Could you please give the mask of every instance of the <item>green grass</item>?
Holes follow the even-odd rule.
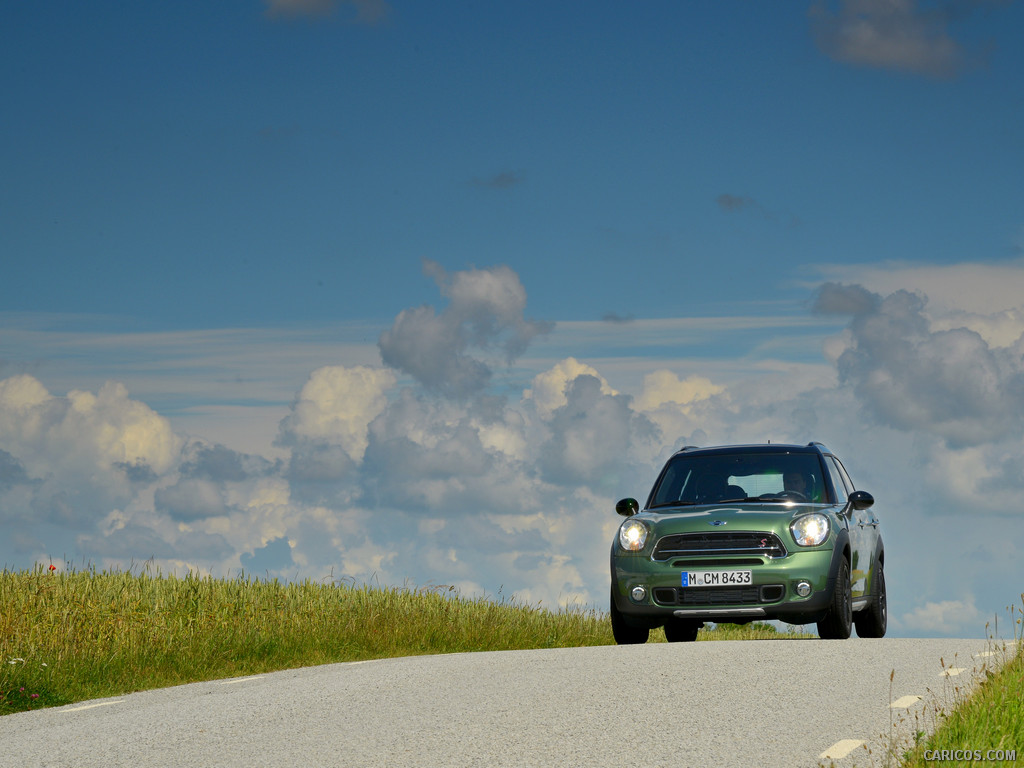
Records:
[[[450,587],[408,588],[376,588],[333,583],[260,581],[249,578],[226,580],[191,575],[181,578],[148,572],[51,572],[40,567],[32,571],[0,571],[0,715],[171,685],[329,663],[421,654],[605,645],[613,643],[608,615],[593,609],[553,611],[508,600],[464,599]],[[750,639],[809,636],[778,632],[767,623],[743,626],[723,625],[700,632],[700,639]],[[652,632],[651,641],[665,641],[662,632]]]

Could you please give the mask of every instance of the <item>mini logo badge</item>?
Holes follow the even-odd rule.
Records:
[[[716,526],[722,526],[727,524],[727,522],[726,521],[718,520],[713,520],[715,521],[710,521],[709,525]]]

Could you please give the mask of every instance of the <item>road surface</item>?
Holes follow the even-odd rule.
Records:
[[[913,730],[933,728],[935,706],[948,706],[979,680],[986,665],[998,666],[1005,655],[985,640],[853,639],[846,641],[797,640],[729,641],[441,655],[338,664],[178,687],[0,717],[0,765],[81,768],[216,766],[247,768],[252,766],[453,767],[663,766],[772,767],[882,765],[889,744],[906,744]]]

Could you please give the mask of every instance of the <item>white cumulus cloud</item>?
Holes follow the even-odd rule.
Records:
[[[552,482],[569,485],[595,483],[600,487],[614,487],[629,464],[634,450],[646,448],[660,438],[659,431],[649,419],[632,409],[632,398],[627,395],[604,393],[599,377],[581,373],[571,381],[566,391],[566,404],[555,409],[550,421],[551,437],[541,448],[541,472]]]
[[[675,373],[663,369],[644,375],[643,389],[635,407],[641,411],[652,411],[666,405],[685,409],[695,403],[723,393],[725,388],[715,384],[708,378],[696,374],[681,380]]]
[[[900,429],[919,430],[937,435],[953,446],[974,445],[1020,433],[1024,411],[1024,362],[1019,349],[993,347],[977,332],[962,327],[934,331],[925,312],[927,297],[901,290],[865,303],[863,287],[829,285],[820,290],[816,307],[821,312],[835,311],[836,306],[856,306],[845,341],[850,345],[838,355],[837,364],[841,381],[853,387],[865,410],[874,420]],[[842,299],[844,294],[854,294],[859,298],[855,303]]]
[[[939,635],[958,632],[976,635],[979,626],[984,626],[983,618],[972,597],[959,600],[947,600],[935,602],[927,602],[901,615],[898,619],[904,630],[927,635]]]
[[[395,385],[395,376],[391,371],[363,366],[348,368],[341,366],[329,366],[318,369],[312,373],[300,392],[288,415],[280,424],[280,442],[287,444],[300,440],[320,441],[338,446],[355,462],[361,461],[368,445],[367,431],[370,422],[382,412],[387,402],[386,391]]]
[[[158,472],[166,469],[174,462],[181,444],[166,420],[143,403],[131,399],[123,385],[109,381],[96,394],[73,389],[64,397],[53,397],[39,381],[28,375],[19,375],[0,382],[0,441],[17,455],[37,474],[43,474],[55,456],[104,469],[120,464],[145,464]]]
[[[379,344],[382,360],[388,365],[411,376],[428,389],[450,397],[466,397],[482,391],[490,381],[493,363],[488,358],[489,353],[497,352],[509,365],[523,352],[534,337],[551,329],[552,324],[525,318],[526,293],[516,273],[504,266],[460,271],[449,276],[435,262],[426,261],[425,270],[434,277],[449,304],[439,313],[427,305],[402,311],[388,330],[381,334]]]
[[[65,396],[51,395],[39,381],[26,374],[0,381],[0,448],[32,485],[32,499],[22,499],[28,506],[6,510],[8,514],[81,523],[104,513],[106,506],[131,498],[133,484],[170,470],[177,462],[183,441],[174,433],[166,419],[141,402],[131,399],[123,385],[109,381],[95,394],[74,389]]]
[[[591,376],[599,380],[601,392],[608,395],[618,394],[593,367],[580,362],[572,357],[568,357],[547,370],[535,376],[530,389],[524,390],[524,398],[532,400],[539,416],[544,419],[549,419],[556,409],[567,404],[567,389],[572,381],[581,375]]]

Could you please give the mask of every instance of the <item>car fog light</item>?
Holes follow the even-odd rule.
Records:
[[[637,602],[641,602],[645,600],[647,593],[645,587],[641,586],[637,586],[632,589],[630,594],[633,601]]]
[[[799,581],[796,586],[796,593],[801,597],[806,597],[810,595],[812,591],[812,587],[810,583],[806,581]]]

